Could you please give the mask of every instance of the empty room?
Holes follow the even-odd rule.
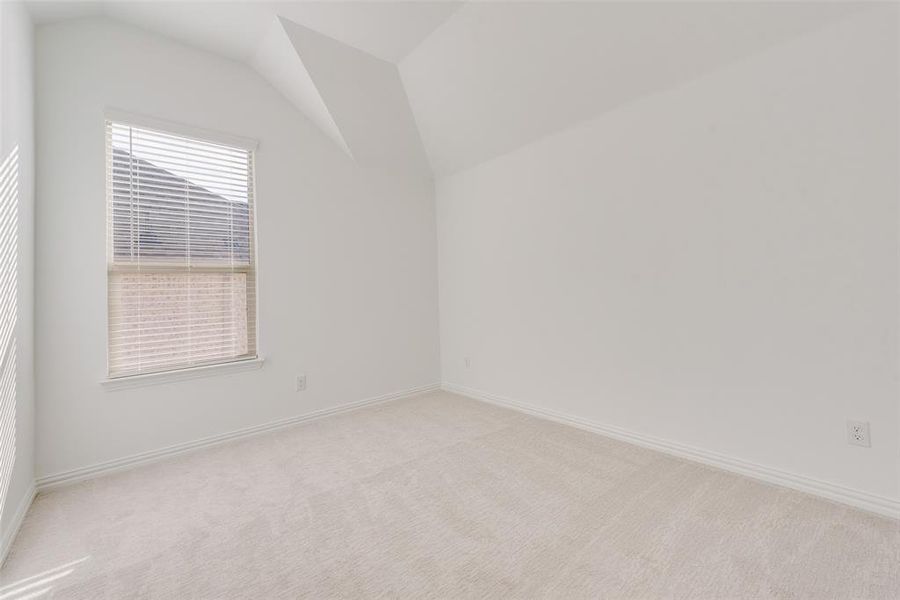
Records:
[[[0,0],[0,600],[473,599],[900,599],[900,3],[892,1],[388,1]]]

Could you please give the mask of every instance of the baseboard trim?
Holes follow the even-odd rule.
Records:
[[[295,425],[327,417],[440,389],[438,383],[404,390],[356,401],[287,418],[171,446],[132,455],[121,458],[38,478],[36,483],[37,491],[41,492],[156,461],[180,454],[197,450]]]
[[[900,519],[900,501],[754,463],[729,456],[577,417],[566,413],[537,407],[494,394],[450,383],[442,383],[442,389],[473,399],[500,406],[630,443],[769,483],[789,488],[837,502],[894,519]]]
[[[26,515],[37,494],[37,489],[33,483],[23,497],[14,515],[9,527],[0,540],[0,567],[2,567],[12,547],[14,541],[24,521]]]

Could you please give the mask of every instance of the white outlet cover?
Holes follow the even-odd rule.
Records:
[[[869,424],[868,422],[856,421],[847,421],[847,436],[849,444],[865,447],[871,447]]]
[[[306,374],[302,375],[298,375],[296,379],[296,391],[302,391],[306,390]]]

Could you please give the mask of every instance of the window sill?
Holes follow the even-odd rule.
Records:
[[[188,368],[170,371],[104,379],[100,383],[106,391],[114,391],[189,380],[252,370],[257,370],[263,367],[264,361],[263,357]]]

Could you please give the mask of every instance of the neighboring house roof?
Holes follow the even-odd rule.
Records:
[[[112,227],[114,258],[118,263],[138,260],[183,262],[189,258],[193,262],[228,262],[245,263],[249,261],[251,216],[248,202],[228,199],[120,148],[113,148],[112,179],[113,188]]]

